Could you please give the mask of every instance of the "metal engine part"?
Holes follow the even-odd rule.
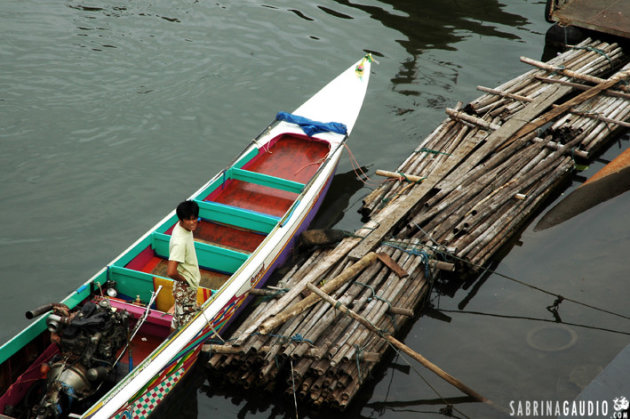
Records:
[[[112,308],[108,300],[104,298],[97,303],[87,302],[81,307],[71,312],[64,310],[54,310],[47,319],[48,328],[51,333],[51,340],[57,343],[61,352],[50,361],[45,394],[38,404],[30,408],[30,417],[39,418],[57,418],[67,415],[72,405],[94,395],[114,370],[117,352],[127,344],[129,333],[129,313],[123,310],[119,311]]]

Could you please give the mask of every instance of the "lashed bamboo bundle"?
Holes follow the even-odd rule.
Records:
[[[572,162],[562,155],[586,157],[610,138],[612,132],[627,125],[625,121],[630,115],[630,100],[621,92],[612,89],[604,91],[620,93],[613,95],[602,94],[577,105],[551,124],[548,137],[543,140],[532,134],[522,138],[506,148],[500,148],[482,164],[472,167],[462,176],[449,176],[435,186],[437,193],[426,200],[424,208],[415,212],[398,236],[405,238],[412,237],[456,248],[455,257],[467,259],[476,265],[483,265],[493,253],[479,246],[500,231],[506,231],[506,222],[516,229],[516,221],[524,219],[509,214],[518,214],[524,210],[533,211],[532,202],[541,203],[539,195],[548,196],[550,191],[539,186],[546,183],[551,172],[564,179],[572,167]],[[466,107],[468,114],[447,109],[449,117],[422,145],[425,150],[436,146],[440,152],[452,144],[478,140],[473,136],[492,130],[509,120],[513,114],[536,100],[537,96],[555,84],[540,80],[574,80],[600,83],[606,81],[600,77],[623,63],[623,54],[617,45],[587,41],[547,63],[539,63],[533,60],[522,59],[539,68],[531,71],[494,89],[480,88],[486,93]],[[388,182],[364,199],[364,214],[375,214],[394,197],[400,199],[411,192],[415,186],[403,179]],[[434,156],[414,155],[399,167],[399,171],[429,179],[432,172],[423,170]],[[456,136],[457,130],[471,130],[470,123],[476,126],[476,132],[470,131],[463,139]],[[576,86],[569,86],[565,92],[570,92]],[[505,237],[501,243],[507,242],[510,237]],[[561,182],[556,178],[553,185]]]
[[[537,77],[547,76],[552,80],[566,81],[570,78],[559,73],[550,75],[544,70],[532,70],[492,90],[502,92],[509,96],[504,96],[491,93],[484,95],[472,102],[469,106],[477,116],[485,115],[484,124],[489,124],[494,121],[485,121],[488,117],[493,118],[500,114],[503,121],[508,119],[526,104],[521,98],[532,100],[551,87],[551,84],[540,81]],[[610,44],[594,41],[586,40],[575,48],[549,61],[553,69],[571,69],[573,74],[581,74],[588,80],[602,80],[594,77],[610,71],[623,56],[622,50],[615,44]],[[449,153],[447,149],[451,150],[457,147],[463,137],[457,137],[455,133],[461,133],[470,127],[448,119],[437,128],[397,170],[407,173],[423,176],[431,172],[431,163],[443,161]],[[390,192],[398,186],[407,186],[400,182],[389,181],[364,199],[364,212],[369,213],[385,205],[394,197],[398,196],[401,190]],[[517,95],[519,99],[510,98],[509,95]]]
[[[311,403],[318,405],[323,403],[342,408],[351,400],[362,382],[368,378],[368,372],[381,359],[386,343],[349,318],[344,316],[324,302],[318,302],[299,315],[289,319],[271,334],[263,335],[257,333],[247,336],[239,346],[216,348],[208,363],[224,379],[239,385],[265,387],[273,384],[280,373],[284,375],[287,389],[297,382],[298,393],[310,399]],[[379,261],[363,269],[356,281],[346,284],[333,293],[333,297],[362,315],[380,330],[394,333],[408,316],[396,312],[411,312],[425,293],[428,283],[424,278],[424,266],[428,261],[427,254],[415,254],[407,252],[399,244],[382,246],[378,251],[387,254],[409,274],[401,278]],[[326,252],[319,251],[298,269],[293,269],[285,278],[284,286],[291,287],[307,274]],[[245,332],[258,317],[277,302],[270,300],[261,302],[248,319],[234,332],[235,337]],[[347,270],[348,265],[342,263],[331,270],[331,277]],[[294,366],[289,372],[286,365],[292,361]]]
[[[433,275],[430,269],[438,252],[467,263],[459,266],[468,269],[486,264],[573,170],[576,156],[586,157],[610,139],[611,128],[622,126],[630,114],[630,99],[613,81],[602,78],[628,61],[616,44],[587,40],[543,65],[532,61],[536,68],[496,88],[480,88],[485,94],[465,107],[459,105],[448,111],[449,117],[431,133],[395,171],[406,176],[391,176],[364,200],[364,210],[374,218],[333,249],[316,251],[303,263],[284,276],[281,287],[290,290],[275,300],[264,300],[234,333],[232,344],[214,348],[209,364],[218,377],[248,388],[270,389],[279,386],[316,406],[325,405],[343,409],[350,402],[388,347],[388,342],[323,301],[308,304],[308,288],[314,285],[329,289],[332,298],[360,315],[378,330],[396,333],[428,293]],[[358,262],[351,257],[382,225],[387,217],[400,217],[386,237],[364,253]],[[553,102],[572,92],[587,91],[583,101],[576,95],[575,106],[547,109]],[[383,258],[363,259],[371,251],[386,255],[409,275],[403,275]],[[398,214],[396,208],[411,197],[417,200],[408,205],[411,211]],[[543,135],[534,130],[544,123],[550,127]],[[345,279],[335,286],[322,284],[341,277]],[[531,121],[520,121],[523,115],[530,115]],[[283,322],[268,323],[269,316]],[[585,81],[602,87],[600,92]]]

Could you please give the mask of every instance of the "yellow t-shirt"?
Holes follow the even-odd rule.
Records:
[[[187,281],[190,286],[194,288],[198,288],[201,276],[197,259],[192,232],[187,230],[180,226],[179,221],[174,228],[169,243],[169,260],[173,260],[178,262],[178,271]]]

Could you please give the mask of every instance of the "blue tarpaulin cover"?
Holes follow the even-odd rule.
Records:
[[[347,128],[345,124],[336,122],[327,122],[327,123],[311,120],[307,118],[285,112],[278,112],[276,116],[277,120],[298,124],[309,137],[321,132],[332,132],[347,135]]]

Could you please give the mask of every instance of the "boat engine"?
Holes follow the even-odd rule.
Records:
[[[105,381],[113,375],[117,352],[127,344],[129,329],[129,312],[114,310],[107,299],[103,298],[98,303],[88,302],[72,313],[64,305],[55,305],[47,320],[48,329],[51,333],[51,340],[59,345],[60,353],[42,367],[48,371],[47,376],[45,394],[39,403],[31,408],[31,417],[40,418],[55,418],[67,415],[73,403],[79,402],[96,393]]]

